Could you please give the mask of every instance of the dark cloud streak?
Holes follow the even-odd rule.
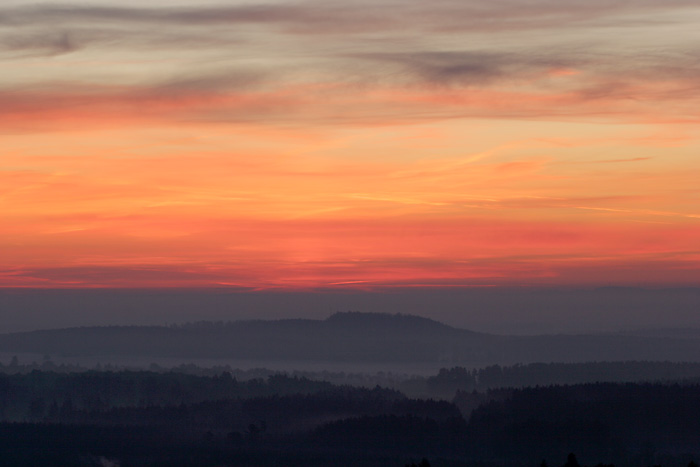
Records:
[[[424,83],[451,85],[482,85],[505,79],[512,81],[523,78],[531,79],[533,74],[541,74],[550,69],[586,67],[592,61],[583,56],[574,54],[565,50],[553,50],[545,54],[540,52],[521,54],[509,51],[500,52],[475,50],[456,52],[437,52],[424,50],[409,52],[386,52],[357,54],[350,58],[371,61],[400,67],[412,80]]]
[[[81,44],[76,41],[68,31],[58,31],[46,34],[33,34],[11,35],[0,36],[0,53],[5,52],[11,52],[18,53],[22,56],[52,56],[66,54],[77,50],[81,48]]]

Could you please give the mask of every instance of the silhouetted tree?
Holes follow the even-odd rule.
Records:
[[[580,467],[580,466],[574,453],[569,453],[567,457],[567,461],[564,465],[564,467]]]

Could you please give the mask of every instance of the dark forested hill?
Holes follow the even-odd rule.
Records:
[[[628,465],[685,465],[697,450],[700,433],[700,386],[693,384],[631,384],[599,383],[567,386],[555,386],[491,391],[490,400],[472,412],[467,436],[476,454],[484,458],[505,457],[524,459],[561,458],[568,452],[582,453],[582,462],[593,463],[602,459]],[[685,462],[671,461],[673,455],[686,457]]]
[[[685,467],[700,454],[697,440],[700,436],[700,385],[693,383],[664,384],[606,383],[490,390],[483,393],[471,392],[467,396],[479,401],[466,419],[453,402],[410,398],[398,391],[384,388],[356,388],[278,375],[262,380],[238,381],[226,373],[210,377],[151,372],[91,372],[64,374],[36,371],[25,374],[0,375],[0,465],[82,466],[119,465],[142,466],[327,466],[399,467],[412,464],[425,456],[433,467],[535,466],[549,462],[555,466],[575,452],[584,467],[612,462],[619,467],[661,466]]]
[[[688,361],[700,358],[700,339],[623,335],[587,335],[505,336],[489,335],[451,327],[429,319],[409,315],[349,312],[335,314],[324,320],[307,320],[297,319],[270,321],[204,322],[165,327],[140,326],[84,327],[0,335],[0,352],[18,352],[71,356],[122,356],[241,359],[265,361],[269,360],[357,362],[428,362],[477,366],[495,363],[505,364],[549,361],[570,362],[613,360]]]

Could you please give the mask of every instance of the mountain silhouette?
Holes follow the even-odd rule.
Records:
[[[198,322],[172,326],[118,326],[82,327],[6,334],[0,335],[0,351],[81,357],[120,356],[195,358],[218,358],[248,360],[366,362],[427,362],[466,365],[503,364],[556,361],[564,362],[616,360],[689,361],[700,354],[700,339],[615,335],[573,335],[507,336],[491,335],[453,327],[424,317],[402,314],[345,312],[334,314],[324,320],[298,319],[237,321],[233,322]]]

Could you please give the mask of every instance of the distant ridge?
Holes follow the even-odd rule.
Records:
[[[361,327],[368,327],[383,328],[397,330],[419,330],[423,332],[429,331],[454,331],[458,329],[432,319],[414,315],[398,313],[394,314],[371,312],[348,311],[350,312],[337,312],[328,317],[325,321],[334,325],[343,325]],[[474,332],[472,331],[460,330],[467,332]]]
[[[423,361],[438,361],[444,351],[440,342],[461,340],[485,335],[457,329],[430,319],[412,315],[378,313],[338,312],[323,320],[304,319],[256,320],[225,322],[197,322],[168,326],[117,326],[83,327],[35,331],[0,335],[0,351],[72,356],[138,356],[200,358],[221,358],[255,360],[368,361],[408,362]]]
[[[497,336],[455,328],[428,318],[405,314],[343,312],[333,314],[324,320],[288,319],[269,321],[200,322],[169,326],[116,326],[71,328],[7,334],[0,335],[0,352],[30,353],[79,357],[154,357],[231,359],[253,361],[296,361],[437,363],[444,365],[480,366],[497,363],[504,364],[541,362],[571,362],[629,360],[670,361],[700,361],[700,339],[625,335],[583,335]]]

